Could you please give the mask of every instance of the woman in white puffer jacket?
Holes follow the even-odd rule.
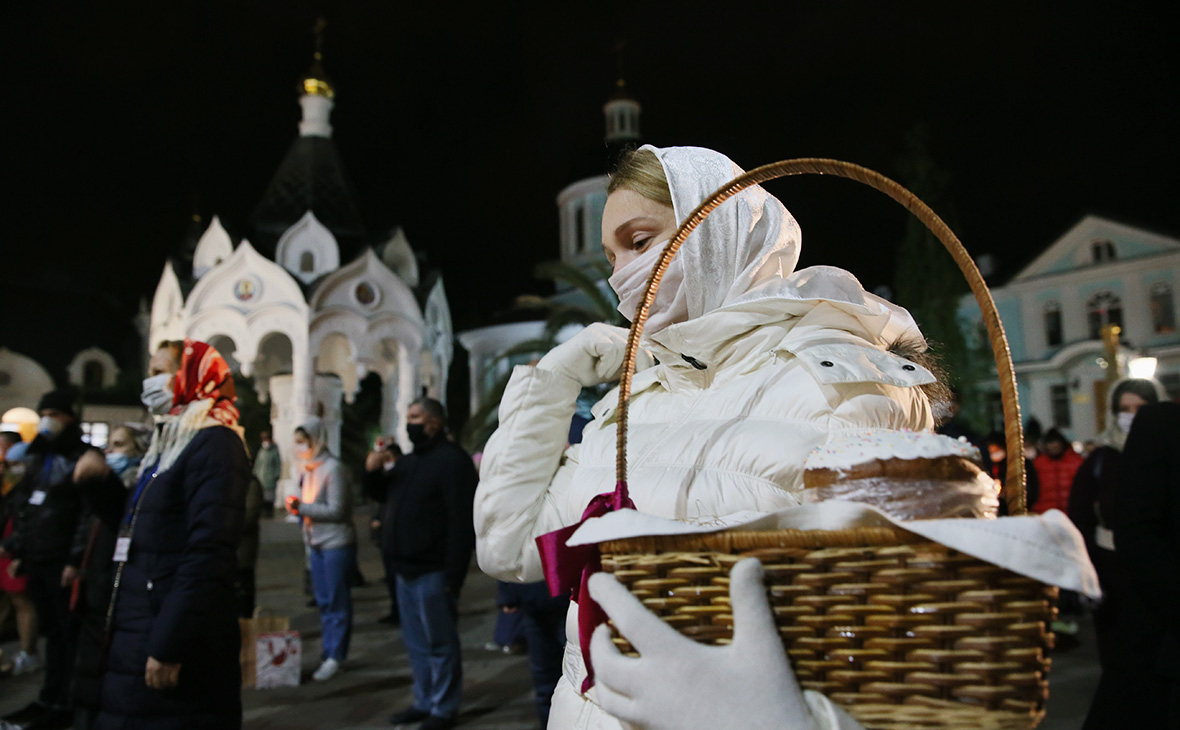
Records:
[[[743,510],[770,512],[798,504],[805,456],[839,430],[873,428],[930,430],[933,412],[921,387],[936,380],[923,366],[889,351],[900,342],[913,352],[926,347],[909,313],[865,291],[851,273],[827,266],[794,271],[800,248],[800,229],[782,203],[755,186],[725,202],[690,235],[668,269],[644,333],[643,346],[655,361],[635,376],[629,410],[629,490],[638,511],[691,522],[711,521]],[[479,565],[500,580],[535,581],[543,577],[535,537],[578,522],[592,497],[614,489],[617,390],[598,402],[580,444],[567,448],[566,436],[580,388],[618,379],[627,331],[594,324],[544,357],[535,367],[517,366],[500,405],[500,427],[485,447],[475,508]],[[656,258],[681,221],[713,191],[743,171],[723,155],[700,148],[644,148],[626,158],[611,181],[603,219],[603,246],[615,270],[609,282],[620,296],[620,312],[633,316]],[[577,641],[577,606],[570,609],[564,677],[554,698],[549,728],[614,729],[621,725],[595,704],[597,687],[580,695],[585,669]]]

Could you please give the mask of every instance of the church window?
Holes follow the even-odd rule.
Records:
[[[309,251],[303,251],[300,256],[300,260],[299,269],[301,273],[312,273],[315,269],[315,257],[313,252]]]
[[[1114,243],[1106,239],[1099,239],[1091,243],[1091,253],[1092,263],[1101,263],[1110,262],[1116,260],[1117,255]]]
[[[1059,303],[1054,300],[1045,304],[1044,309],[1044,319],[1046,343],[1049,346],[1058,346],[1062,344],[1063,340],[1061,307]]]
[[[1175,307],[1171,288],[1165,283],[1160,282],[1152,286],[1150,292],[1149,305],[1152,319],[1153,331],[1157,334],[1169,334],[1176,331]]]
[[[1068,390],[1068,386],[1064,384],[1050,385],[1050,398],[1053,422],[1055,427],[1067,427],[1071,426],[1070,401]]]
[[[586,250],[585,221],[585,210],[582,205],[578,205],[575,210],[574,250],[577,253],[581,253]]]
[[[104,377],[104,369],[101,363],[95,360],[89,360],[84,364],[82,376],[83,386],[86,390],[92,391],[102,389]]]
[[[1122,326],[1123,322],[1121,299],[1111,292],[1105,291],[1093,296],[1088,303],[1088,318],[1090,339],[1097,339],[1101,337],[1101,330],[1104,325],[1110,324]]]

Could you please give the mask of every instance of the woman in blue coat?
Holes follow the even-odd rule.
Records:
[[[237,420],[234,385],[227,363],[212,346],[188,339],[182,347],[162,348],[151,361],[151,376],[145,382],[144,401],[161,419],[132,492],[115,553],[116,580],[109,621],[110,646],[101,688],[101,706],[94,729],[233,730],[241,727],[239,648],[240,640],[234,597],[237,546],[241,532],[249,465]]]

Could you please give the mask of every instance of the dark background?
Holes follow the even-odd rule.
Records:
[[[642,103],[644,140],[658,145],[693,144],[717,148],[745,167],[796,156],[837,156],[896,176],[906,133],[924,123],[931,158],[948,176],[958,232],[970,251],[995,253],[1002,274],[1012,274],[1088,212],[1164,233],[1180,233],[1176,38],[1157,5],[1053,3],[847,2],[801,3],[338,3],[282,2],[112,4],[39,2],[6,4],[0,34],[5,221],[0,268],[6,316],[0,321],[0,343],[40,360],[58,374],[72,353],[96,343],[131,365],[136,345],[129,322],[143,296],[150,300],[166,257],[175,254],[193,215],[219,214],[231,232],[242,230],[298,130],[297,81],[310,65],[315,17],[325,16],[324,64],[337,90],[334,137],[373,242],[397,224],[444,274],[458,331],[487,323],[520,293],[548,293],[552,286],[533,277],[534,264],[558,256],[556,193],[571,181],[604,171],[602,106],[616,77],[615,43],[625,38],[625,73],[631,93]],[[805,231],[803,265],[822,263],[848,267],[870,288],[891,281],[906,214],[880,195],[847,182],[808,178],[771,183]]]

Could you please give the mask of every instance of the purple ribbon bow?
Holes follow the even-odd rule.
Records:
[[[594,685],[594,671],[589,650],[590,640],[595,629],[608,620],[606,614],[590,596],[587,585],[590,576],[602,569],[598,545],[567,546],[567,539],[587,520],[620,509],[636,509],[630,498],[626,482],[620,481],[613,492],[600,494],[593,498],[578,523],[536,538],[546,582],[554,598],[570,590],[579,608],[578,624],[580,645],[587,673],[581,688],[583,694]]]

